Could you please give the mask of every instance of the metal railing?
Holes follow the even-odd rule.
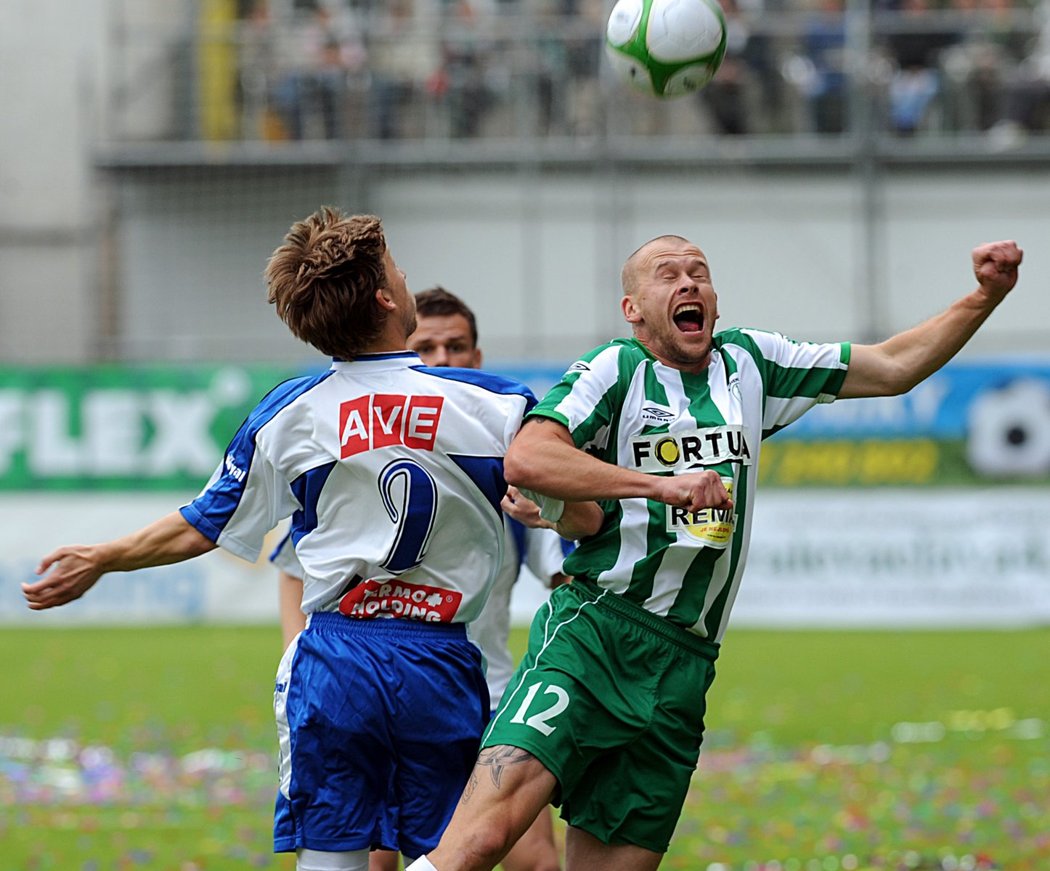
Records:
[[[461,15],[470,4],[447,4],[443,15],[394,15],[405,3],[334,5],[328,14],[282,8],[227,21],[197,13],[175,28],[119,27],[114,31],[114,72],[100,140],[110,149],[223,143],[259,160],[272,152],[322,155],[351,143],[380,144],[379,152],[426,154],[428,149],[467,144],[474,155],[503,151],[569,155],[595,149],[653,149],[658,158],[726,148],[793,159],[813,151],[830,156],[859,139],[880,142],[884,150],[989,156],[1038,143],[1040,153],[1050,127],[1050,29],[1042,8],[980,8],[963,12],[938,9],[919,14],[873,10],[868,0],[850,0],[842,11],[790,11],[729,15],[729,50],[716,79],[696,95],[662,101],[635,91],[615,78],[604,56],[604,16],[527,14],[525,3],[497,3],[502,11]]]

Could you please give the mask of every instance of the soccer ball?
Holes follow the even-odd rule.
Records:
[[[620,76],[636,86],[659,97],[677,97],[699,90],[712,79],[723,59],[726,48],[726,21],[717,0],[618,0],[610,15],[606,33],[606,50],[614,68]]]

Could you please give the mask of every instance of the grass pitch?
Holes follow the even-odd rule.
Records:
[[[703,871],[849,871],[925,868],[1026,871],[1050,867],[1050,629],[1003,632],[773,632],[740,629],[728,633],[710,700],[704,753],[674,843],[662,867]],[[276,626],[119,629],[3,629],[0,646],[8,677],[0,705],[0,840],[5,845],[4,868],[74,871],[141,869],[200,871],[294,867],[292,860],[270,853],[270,817],[275,784],[275,739],[270,702],[280,643]]]

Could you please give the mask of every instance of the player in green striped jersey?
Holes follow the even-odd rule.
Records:
[[[610,342],[581,357],[530,414],[506,458],[506,480],[541,499],[548,523],[581,542],[564,566],[575,582],[556,591],[533,620],[528,651],[487,733],[475,772],[438,848],[409,867],[409,871],[491,869],[545,802],[560,804],[567,823],[567,870],[646,871],[657,868],[673,831],[699,754],[707,689],[745,563],[761,441],[818,403],[844,398],[896,395],[908,391],[956,354],[1015,285],[1023,252],[1012,242],[988,243],[971,252],[977,288],[936,316],[877,345],[799,343],[775,333],[747,329],[713,330],[719,312],[707,258],[696,245],[678,236],[661,236],[638,248],[624,265],[622,310],[634,336]]]

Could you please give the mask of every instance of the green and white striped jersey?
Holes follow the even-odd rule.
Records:
[[[544,416],[566,425],[578,447],[605,461],[647,473],[667,475],[703,468],[717,470],[735,503],[732,511],[703,510],[695,513],[642,498],[606,502],[604,522],[598,534],[583,540],[565,562],[565,572],[586,579],[710,641],[721,641],[740,580],[748,547],[761,440],[799,418],[817,403],[833,402],[842,386],[850,358],[850,343],[822,344],[796,342],[776,333],[732,328],[715,334],[710,366],[701,374],[691,374],[663,365],[633,338],[617,339],[586,354],[574,364],[528,416]]]

